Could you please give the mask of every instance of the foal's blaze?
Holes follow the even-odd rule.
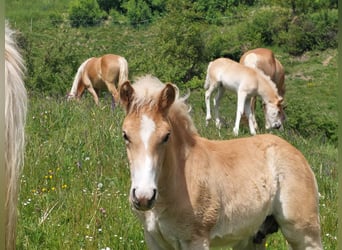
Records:
[[[134,90],[128,81],[122,85],[120,93],[121,101],[126,109],[127,117],[126,121],[123,125],[123,135],[126,145],[127,153],[130,164],[131,176],[131,181],[130,200],[133,206],[138,210],[146,211],[152,208],[158,195],[157,185],[158,177],[166,145],[169,139],[171,129],[167,119],[167,113],[176,96],[175,89],[171,84],[167,84],[165,88],[161,93],[158,100],[157,110],[153,109],[147,109],[142,113],[137,111],[138,107],[133,104]]]

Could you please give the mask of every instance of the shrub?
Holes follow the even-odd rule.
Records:
[[[126,14],[130,22],[133,26],[137,26],[148,23],[150,22],[152,17],[152,13],[150,8],[146,2],[147,1],[141,0],[128,0],[127,2],[123,4],[124,10],[125,8],[127,12]]]
[[[96,0],[76,0],[72,2],[71,2],[69,10],[69,17],[70,23],[72,27],[87,26],[93,26],[98,24],[103,20],[106,15],[104,11],[101,10]]]

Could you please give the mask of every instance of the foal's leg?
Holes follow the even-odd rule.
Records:
[[[224,92],[224,89],[221,85],[220,87],[219,85],[218,90],[213,102],[214,106],[215,118],[215,123],[217,128],[220,129],[221,129],[221,121],[219,115],[219,107],[220,101]]]
[[[245,114],[248,120],[250,132],[253,136],[254,135],[256,134],[255,123],[254,125],[255,119],[253,116],[253,112],[251,110],[251,100],[250,98],[246,98],[245,105],[244,103]]]
[[[238,91],[237,94],[237,109],[236,116],[235,125],[233,129],[233,132],[235,136],[237,136],[239,132],[239,126],[242,114],[243,114],[244,110],[245,103],[247,95],[246,93],[242,91]]]
[[[99,101],[98,96],[95,90],[92,85],[91,81],[88,77],[84,77],[84,85],[91,94],[92,95],[94,100],[97,106],[99,103]]]
[[[112,96],[112,109],[114,109],[116,105],[116,100],[119,100],[119,95],[114,83],[110,82],[106,82],[108,81],[105,82],[108,89]]]
[[[207,126],[212,117],[211,118],[210,103],[210,98],[212,93],[216,88],[216,84],[214,85],[215,84],[210,84],[209,88],[206,90],[205,95],[206,111],[206,126]]]
[[[252,117],[254,125],[255,130],[259,129],[258,128],[258,124],[257,124],[255,116],[256,104],[257,97],[255,96],[254,95],[251,99],[250,105],[252,114]]]

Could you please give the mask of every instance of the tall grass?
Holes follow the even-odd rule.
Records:
[[[120,107],[111,112],[109,96],[102,98],[99,108],[95,106],[89,94],[79,102],[67,102],[61,98],[51,98],[31,96],[30,101],[27,128],[27,139],[25,168],[21,180],[19,228],[17,243],[18,249],[100,249],[108,247],[112,249],[146,249],[142,227],[132,213],[128,202],[129,172],[123,140],[121,136],[121,125],[124,115]],[[336,249],[337,213],[337,192],[337,148],[330,144],[322,144],[316,137],[304,138],[297,134],[287,130],[277,134],[294,144],[307,158],[316,174],[319,186],[322,233],[325,249]],[[193,105],[192,116],[199,131],[204,137],[223,139],[232,138],[231,127],[219,131],[211,124],[205,128],[204,113],[199,100],[203,99],[202,91],[193,91],[189,101]],[[277,233],[271,237],[267,243],[269,249],[286,249],[286,244],[281,234]],[[231,125],[234,116],[225,112],[227,122]],[[242,125],[242,136],[248,136],[248,130]],[[230,102],[228,97],[223,102]]]

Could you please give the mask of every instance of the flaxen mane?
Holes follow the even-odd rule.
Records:
[[[161,91],[165,86],[159,79],[150,75],[142,77],[138,78],[132,86],[135,90],[135,97],[131,106],[130,110],[138,112],[142,108],[149,107],[150,110],[157,106],[157,102],[159,95]],[[189,131],[192,134],[197,134],[197,131],[189,114],[189,108],[186,101],[189,95],[182,97],[179,96],[179,91],[178,87],[174,85],[177,91],[176,98],[169,111],[169,118],[172,124],[178,124],[178,126]]]
[[[6,249],[15,249],[15,244],[17,212],[17,203],[19,186],[18,182],[23,163],[24,153],[24,131],[27,108],[27,95],[23,80],[25,69],[22,57],[21,57],[14,39],[14,31],[11,30],[6,21],[5,30],[5,179],[6,194],[5,209],[6,223],[5,225]]]

